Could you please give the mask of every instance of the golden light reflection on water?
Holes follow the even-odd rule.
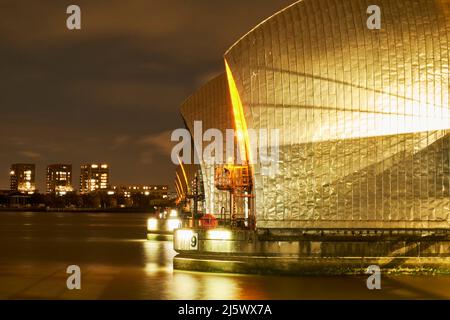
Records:
[[[236,299],[237,296],[240,296],[240,291],[234,279],[227,277],[212,277],[208,278],[204,281],[205,291],[205,299],[217,299],[217,297],[222,297],[222,299]]]
[[[167,288],[171,299],[201,299],[205,300],[226,299],[239,299],[242,295],[240,281],[235,281],[241,277],[238,275],[231,275],[208,273],[177,271],[173,272],[173,278],[170,284]]]
[[[164,286],[164,293],[168,299],[235,299],[240,296],[240,287],[234,278],[237,276],[223,275],[219,275],[212,273],[202,273],[178,271],[173,269],[173,259],[176,253],[171,242],[157,241],[142,241],[144,252],[145,265],[144,269],[146,276],[149,277],[149,285],[155,282],[151,280],[158,276],[158,283]]]
[[[163,266],[157,263],[151,262],[152,263],[147,263],[145,266],[145,271],[147,275],[152,276],[162,272],[166,273],[170,273],[173,271],[172,268],[171,268],[167,266]]]
[[[181,273],[174,273],[172,281],[167,286],[166,290],[169,294],[170,299],[178,300],[181,299],[185,299],[192,300],[201,299],[202,289],[198,279],[191,274]]]
[[[159,273],[171,273],[173,270],[173,258],[176,253],[172,250],[173,246],[171,242],[163,241],[162,242],[156,241],[147,241],[143,240],[144,256],[145,265],[144,269],[147,276],[153,276]]]

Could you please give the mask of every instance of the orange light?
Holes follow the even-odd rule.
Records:
[[[175,179],[175,187],[178,197],[181,197],[182,195],[182,194],[178,185],[178,183]]]
[[[181,189],[182,193],[184,193],[184,189],[180,178],[177,172],[176,175]]]
[[[232,73],[227,61],[225,59],[225,64],[229,88],[233,111],[235,126],[236,133],[241,155],[244,161],[248,163],[248,160],[251,159],[249,137],[241,99]]]
[[[189,183],[187,177],[184,167],[184,166],[180,158],[177,155],[183,174],[184,178],[186,182],[188,193],[190,190]]]

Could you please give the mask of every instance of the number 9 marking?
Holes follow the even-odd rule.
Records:
[[[192,248],[195,248],[197,245],[197,236],[195,235],[194,234],[191,238],[190,244]]]

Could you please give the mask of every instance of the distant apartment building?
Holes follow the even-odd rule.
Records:
[[[10,172],[10,187],[11,191],[32,194],[36,191],[35,177],[36,169],[35,164],[12,164]]]
[[[46,181],[46,190],[48,194],[53,194],[64,195],[68,193],[73,191],[72,180],[72,165],[66,164],[54,164],[47,166]]]
[[[84,194],[100,190],[104,190],[108,189],[109,183],[109,166],[106,164],[85,164],[81,166],[80,179],[80,193]]]
[[[122,185],[120,186],[114,186],[110,189],[117,194],[122,194],[126,197],[130,197],[135,194],[140,194],[154,198],[159,198],[163,199],[167,198],[168,194],[168,185]]]

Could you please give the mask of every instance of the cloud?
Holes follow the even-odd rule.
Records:
[[[145,165],[149,165],[153,163],[154,153],[151,151],[145,151],[141,153],[139,160],[141,164]]]
[[[136,140],[136,144],[140,149],[140,155],[139,160],[141,164],[146,165],[153,164],[157,163],[161,161],[170,162],[170,156],[175,142],[170,141],[172,130],[166,130],[166,131],[149,134],[143,136]]]
[[[27,150],[23,150],[18,153],[23,156],[24,156],[33,160],[37,160],[43,157],[42,156],[40,153],[38,153],[33,151]]]
[[[175,143],[171,141],[171,137],[172,131],[168,129],[168,131],[161,132],[144,136],[137,141],[138,145],[143,146],[147,149],[157,150],[160,154],[165,156],[170,154]]]
[[[128,135],[119,135],[112,139],[110,149],[112,150],[116,150],[126,145],[130,142],[131,137]]]
[[[9,141],[6,143],[10,143],[8,144],[18,146],[23,146],[27,144],[27,139],[26,139],[22,137],[17,136],[13,137],[9,137]]]

